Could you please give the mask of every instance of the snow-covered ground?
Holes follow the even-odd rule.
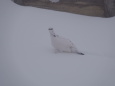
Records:
[[[68,13],[48,10],[31,7],[20,6],[16,4],[9,0],[0,0],[0,86],[115,86],[115,17],[109,18],[102,18],[85,16]],[[51,46],[50,35],[47,28],[53,27],[57,34],[69,39],[76,45],[79,50],[84,52],[85,54],[84,56],[71,53],[54,53],[54,48]]]

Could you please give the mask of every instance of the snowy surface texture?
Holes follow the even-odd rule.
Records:
[[[103,18],[83,16],[69,13],[47,10],[31,7],[20,6],[16,4],[9,0],[0,0],[0,86],[115,86],[115,17],[109,18]],[[63,53],[55,54],[53,48],[51,44],[50,36],[48,30],[49,27],[53,27],[57,33],[71,40],[77,47],[77,48],[85,53],[85,55],[80,55],[69,53]]]

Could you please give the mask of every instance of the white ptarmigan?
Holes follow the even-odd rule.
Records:
[[[49,30],[51,38],[51,42],[53,46],[57,52],[62,52],[75,53],[82,55],[85,55],[83,53],[79,52],[74,44],[69,40],[62,37],[60,37],[60,36],[55,34],[53,28],[49,28]]]

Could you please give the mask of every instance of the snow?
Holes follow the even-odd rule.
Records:
[[[63,12],[54,11],[42,9],[31,7],[27,7],[18,5],[9,0],[0,0],[0,86],[115,86],[115,37],[115,17],[110,18],[106,18],[92,17],[79,15]],[[86,55],[81,55],[69,53],[63,53],[55,54],[52,45],[51,47],[50,35],[48,31],[49,27],[53,27],[58,34],[71,40],[76,45],[79,50],[84,52]]]

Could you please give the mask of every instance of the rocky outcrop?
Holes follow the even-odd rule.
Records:
[[[104,0],[104,5],[105,17],[110,17],[115,16],[115,0]]]
[[[106,17],[110,17],[115,16],[115,0],[58,0],[58,2],[54,3],[49,0],[14,0],[15,3],[22,5],[28,6],[32,6],[42,8],[48,9],[61,11],[74,13],[79,14],[90,16]]]

